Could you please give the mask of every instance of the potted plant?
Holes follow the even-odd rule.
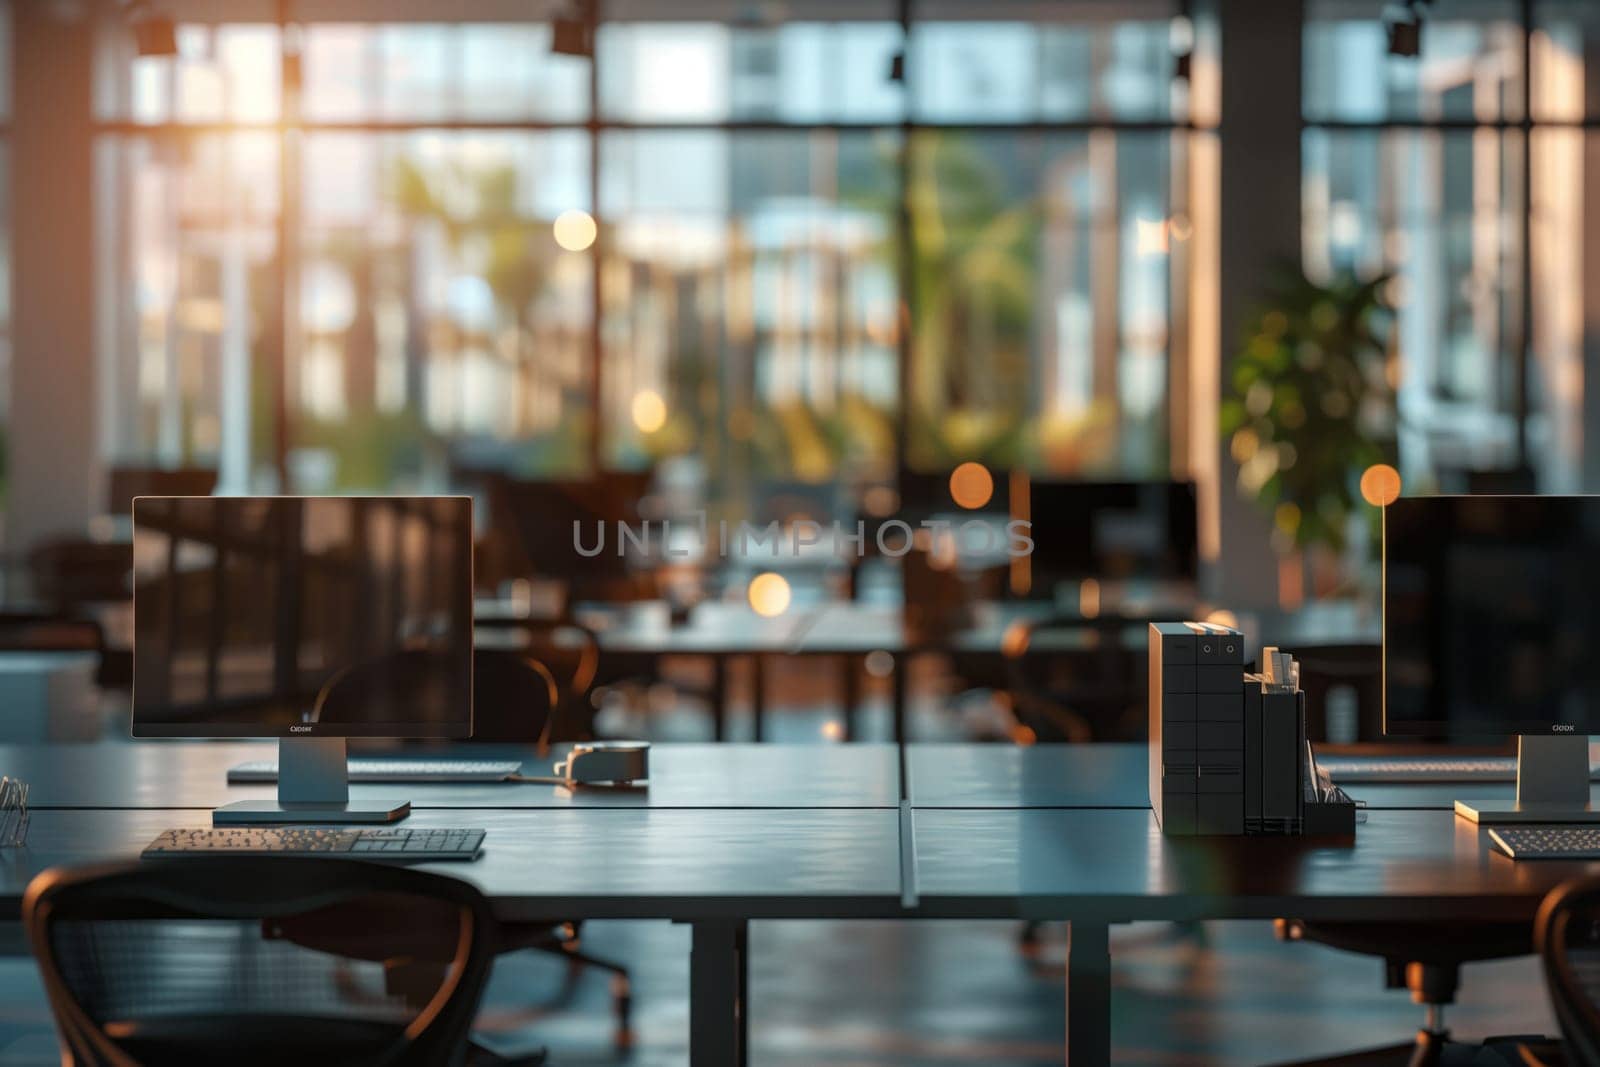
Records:
[[[1345,272],[1319,284],[1296,266],[1285,270],[1248,326],[1241,351],[1236,354],[1221,410],[1220,427],[1239,466],[1238,488],[1272,517],[1275,546],[1282,552],[1301,550],[1314,558],[1320,552],[1334,562],[1344,558],[1357,516],[1371,524],[1368,545],[1376,545],[1380,511],[1363,502],[1359,488],[1363,474],[1375,465],[1395,463],[1395,372],[1389,346],[1394,314],[1385,297],[1389,275],[1361,278]]]

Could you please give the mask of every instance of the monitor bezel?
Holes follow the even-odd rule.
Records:
[[[1380,568],[1380,680],[1383,736],[1390,737],[1441,739],[1450,742],[1499,742],[1522,736],[1586,736],[1580,725],[1556,720],[1526,720],[1513,724],[1498,732],[1465,732],[1453,728],[1450,720],[1432,719],[1411,719],[1398,722],[1391,721],[1389,713],[1388,656],[1388,600],[1389,508],[1399,505],[1424,507],[1431,502],[1456,502],[1464,500],[1488,500],[1509,502],[1564,500],[1591,501],[1600,507],[1600,494],[1510,494],[1482,493],[1478,494],[1439,494],[1423,496],[1401,497],[1381,509]]]
[[[424,727],[414,723],[373,723],[369,724],[297,723],[284,726],[244,723],[220,726],[214,723],[141,723],[138,714],[137,687],[137,625],[133,626],[132,644],[133,681],[130,687],[130,736],[137,739],[177,739],[202,740],[309,738],[377,738],[397,740],[463,740],[472,737],[475,714],[475,670],[469,668],[466,719]],[[457,494],[358,494],[338,495],[254,494],[247,499],[296,500],[448,500],[465,509],[469,543],[467,597],[472,601],[476,590],[475,553],[470,550],[476,535],[472,496]],[[141,500],[181,501],[242,499],[243,496],[135,496],[130,506],[131,537],[138,538],[137,513]],[[138,584],[130,570],[129,577],[131,609],[137,613]],[[475,669],[475,626],[469,632],[468,654]],[[469,618],[474,616],[469,603]]]

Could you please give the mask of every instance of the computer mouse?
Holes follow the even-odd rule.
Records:
[[[554,765],[554,772],[563,778],[568,785],[631,784],[644,781],[649,777],[648,759],[649,743],[629,741],[599,741],[576,744],[566,758]]]

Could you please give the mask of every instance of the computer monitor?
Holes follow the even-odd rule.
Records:
[[[463,738],[471,735],[473,640],[471,500],[466,497],[142,497],[134,500],[134,625],[132,734],[142,738],[280,738],[278,802],[242,802],[217,809],[215,822],[385,822],[405,816],[408,804],[360,808],[348,802],[346,737]]]
[[[1029,519],[1033,522],[1035,547],[1030,561],[1036,589],[1056,581],[1084,579],[1152,579],[1194,582],[1198,572],[1198,533],[1196,487],[1192,481],[1106,482],[1033,480],[1028,486]]]
[[[1441,496],[1397,499],[1384,513],[1383,622],[1384,729],[1393,736],[1433,735],[1466,742],[1515,736],[1519,739],[1517,805],[1510,807],[1457,802],[1457,812],[1476,821],[1600,821],[1589,808],[1588,736],[1600,722],[1600,497],[1548,496]]]

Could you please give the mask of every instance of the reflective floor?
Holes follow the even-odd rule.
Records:
[[[1016,924],[963,922],[815,924],[773,921],[752,927],[752,1064],[788,1067],[948,1067],[953,1064],[1060,1066],[1064,1031],[1061,930],[1051,930],[1035,966],[1016,951]],[[1384,991],[1378,962],[1313,946],[1278,944],[1265,923],[1231,923],[1184,932],[1165,925],[1135,925],[1114,931],[1114,1035],[1118,1063],[1177,1065],[1261,1063],[1408,1039],[1421,1017],[1404,992]],[[665,1067],[687,1062],[688,930],[662,923],[616,922],[589,925],[585,946],[596,954],[629,962],[634,973],[635,1045],[630,1054],[615,1050],[608,980],[597,971],[581,975],[563,1003],[564,969],[560,961],[528,953],[504,957],[497,966],[482,1020],[485,1042],[508,1054],[546,1044],[553,1064]],[[1527,959],[1471,966],[1452,1023],[1459,1034],[1554,1032],[1534,960]],[[42,994],[27,959],[0,960],[0,1064],[45,1067],[59,1063]]]

